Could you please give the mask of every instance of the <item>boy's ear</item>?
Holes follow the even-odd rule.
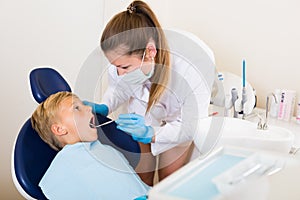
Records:
[[[52,132],[56,135],[61,136],[66,134],[67,133],[66,129],[64,129],[61,125],[57,124],[52,124],[51,129]]]

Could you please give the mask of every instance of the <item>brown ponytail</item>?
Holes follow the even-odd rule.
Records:
[[[127,8],[127,10],[115,15],[106,26],[101,37],[101,47],[104,52],[120,49],[124,52],[121,53],[129,55],[135,54],[142,55],[150,39],[153,39],[155,43],[157,51],[155,58],[155,72],[151,79],[152,84],[147,108],[147,112],[150,110],[151,106],[157,102],[163,93],[169,81],[170,71],[170,61],[169,48],[163,31],[154,13],[146,3],[142,1],[133,1]]]

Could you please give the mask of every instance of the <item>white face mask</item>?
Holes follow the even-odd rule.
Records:
[[[146,76],[141,69],[141,68],[143,64],[145,55],[145,51],[144,51],[141,64],[139,68],[138,68],[133,71],[119,77],[124,81],[129,84],[136,84],[134,85],[142,84],[147,80],[152,77],[152,76],[154,72],[154,68],[153,64],[151,70]]]

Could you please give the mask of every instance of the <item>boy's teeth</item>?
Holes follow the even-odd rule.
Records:
[[[89,125],[91,128],[95,128],[95,126],[93,118],[91,118]]]

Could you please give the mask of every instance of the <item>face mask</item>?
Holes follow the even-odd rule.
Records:
[[[152,76],[154,72],[154,66],[152,66],[152,68],[150,72],[146,75],[145,75],[141,69],[141,68],[143,64],[145,55],[145,51],[144,51],[141,64],[139,68],[122,76],[122,80],[129,84],[142,84],[147,80],[152,77]]]

